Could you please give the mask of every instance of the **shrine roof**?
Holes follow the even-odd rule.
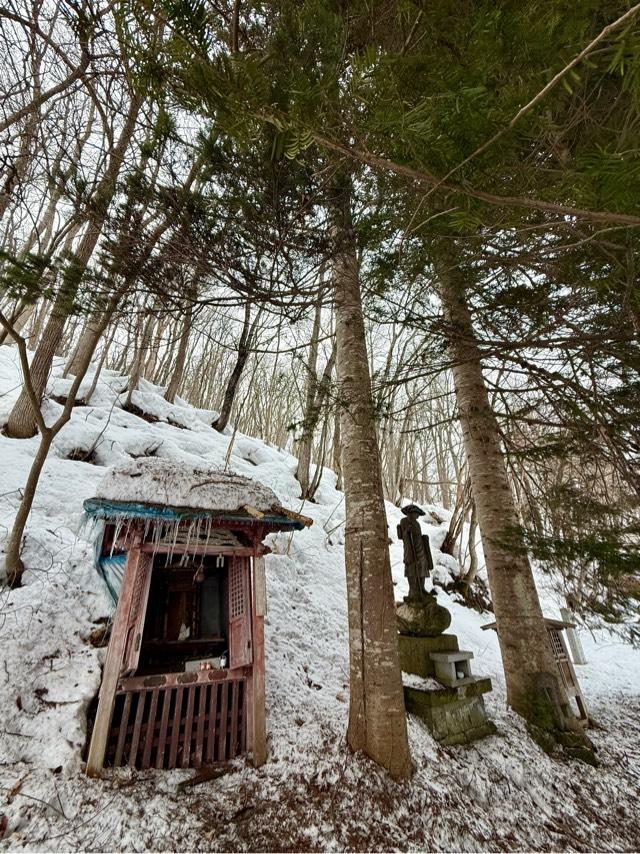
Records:
[[[95,496],[84,501],[84,508],[88,515],[101,518],[153,518],[166,520],[208,518],[285,528],[301,529],[311,524],[311,520],[281,506],[276,495],[271,489],[260,482],[232,472],[204,465],[189,466],[168,460],[147,458],[138,460],[110,469],[100,483]]]
[[[553,618],[543,617],[545,624],[549,627],[559,629],[572,628],[576,628],[576,623]],[[497,629],[497,625],[495,621],[482,625],[480,629],[484,630]]]

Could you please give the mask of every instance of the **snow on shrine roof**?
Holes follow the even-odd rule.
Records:
[[[108,502],[119,503],[163,505],[174,508],[187,508],[195,510],[238,512],[248,507],[267,514],[280,504],[275,493],[262,483],[226,470],[204,465],[200,466],[187,465],[164,459],[144,458],[110,469],[98,486],[95,498]]]

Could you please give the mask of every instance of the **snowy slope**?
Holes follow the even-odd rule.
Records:
[[[132,402],[160,420],[150,423],[120,408],[125,379],[105,371],[89,406],[78,407],[57,440],[44,472],[27,532],[23,558],[28,569],[21,590],[0,590],[0,639],[3,661],[0,670],[0,777],[8,825],[1,848],[39,850],[291,850],[390,849],[487,850],[543,848],[627,849],[640,846],[636,828],[639,767],[640,653],[603,633],[582,636],[589,663],[578,672],[589,703],[604,729],[594,731],[604,768],[562,764],[541,754],[528,738],[520,722],[505,709],[502,671],[495,633],[480,630],[491,618],[461,607],[440,592],[439,601],[449,607],[461,647],[475,651],[474,672],[493,677],[494,691],[487,702],[500,733],[469,748],[439,748],[417,720],[410,719],[410,740],[417,773],[409,784],[393,785],[366,758],[350,756],[344,745],[348,695],[348,666],[343,545],[344,502],[332,472],[325,470],[316,503],[300,502],[294,457],[255,438],[219,434],[210,427],[213,413],[195,409],[182,400],[168,405],[157,388],[145,382]],[[80,753],[85,740],[86,708],[98,691],[102,651],[88,643],[89,635],[109,613],[109,600],[93,567],[91,529],[82,527],[82,500],[93,495],[108,466],[147,456],[190,465],[221,466],[258,480],[274,491],[281,503],[314,519],[311,529],[269,537],[273,554],[268,556],[267,697],[270,761],[257,771],[239,764],[237,773],[178,795],[176,785],[192,772],[115,772],[102,782],[83,777]],[[10,440],[0,434],[0,545],[10,525],[38,440]],[[14,348],[0,346],[0,424],[5,422],[21,382]],[[401,544],[395,542],[399,510],[387,504],[396,599],[405,594]],[[443,541],[445,526],[423,525],[435,547]],[[452,559],[434,549],[434,559],[446,575]],[[61,406],[49,398],[44,409],[48,422],[54,419]],[[49,391],[63,395],[69,382],[53,377]],[[559,603],[544,589],[545,611],[553,616]],[[611,822],[611,800],[617,804],[617,821]]]

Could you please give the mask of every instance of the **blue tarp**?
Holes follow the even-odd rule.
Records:
[[[117,502],[104,499],[92,498],[84,501],[84,510],[90,517],[104,519],[117,519],[122,518],[141,519],[156,519],[170,521],[186,519],[199,519],[214,518],[218,520],[257,522],[257,520],[242,513],[235,513],[228,511],[194,509],[190,508],[179,508],[162,505],[153,505],[135,502]],[[293,528],[300,531],[306,527],[303,523],[278,514],[265,514],[259,521],[265,524],[275,524],[282,528]]]
[[[127,554],[121,554],[110,556],[102,556],[98,558],[98,569],[108,589],[114,604],[117,604],[122,584],[127,558]]]

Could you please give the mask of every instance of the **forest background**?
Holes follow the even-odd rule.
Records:
[[[596,613],[622,626],[637,597],[640,298],[638,288],[640,35],[636,7],[617,2],[545,3],[357,3],[220,3],[168,0],[164,3],[12,2],[0,12],[3,61],[0,181],[3,341],[19,347],[26,381],[4,429],[9,437],[42,439],[5,554],[9,582],[20,584],[22,538],[41,469],[55,435],[67,421],[90,363],[98,364],[85,404],[105,367],[129,375],[124,405],[135,410],[132,395],[144,378],[166,387],[166,396],[219,412],[214,429],[248,432],[297,454],[301,499],[313,501],[324,465],[333,467],[351,499],[372,496],[358,542],[347,543],[347,567],[363,541],[369,547],[372,591],[389,572],[375,560],[376,538],[382,537],[380,490],[397,505],[407,498],[453,510],[446,547],[464,566],[458,589],[469,602],[496,606],[506,673],[510,648],[521,664],[538,613],[521,629],[522,608],[506,607],[514,577],[530,582],[529,556],[551,573],[579,617]],[[45,424],[39,408],[55,356],[64,356],[73,381],[57,423]],[[480,584],[473,535],[468,555],[459,552],[463,522],[481,529],[491,591]],[[528,716],[532,686],[511,680],[510,702]],[[544,670],[545,648],[529,674]],[[349,721],[356,747],[358,720]]]

